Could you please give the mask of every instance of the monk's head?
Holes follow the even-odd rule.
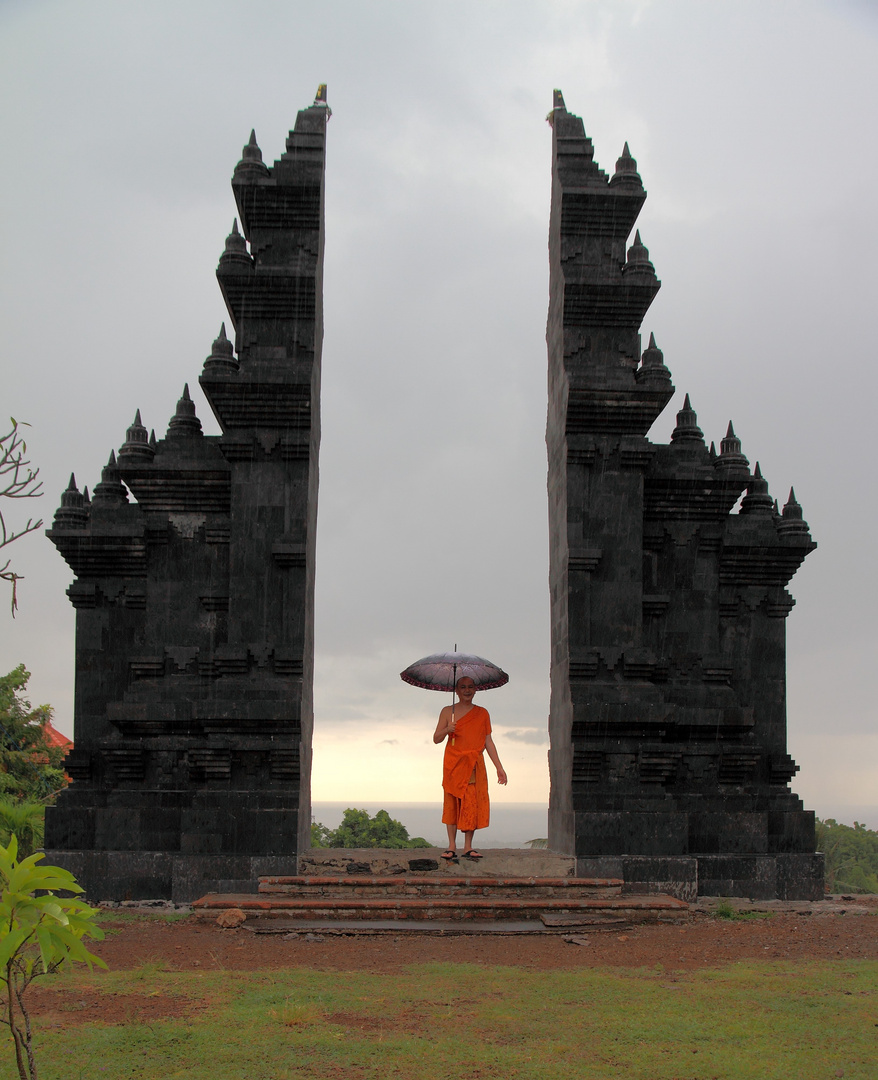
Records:
[[[457,681],[455,689],[461,701],[471,701],[473,696],[477,689],[471,677],[463,676]]]

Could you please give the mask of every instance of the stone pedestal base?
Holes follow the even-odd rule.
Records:
[[[818,852],[793,854],[654,856],[615,856],[579,857],[576,861],[576,877],[614,877],[624,879],[624,893],[647,894],[664,893],[692,903],[699,896],[728,896],[760,900],[771,899],[816,901],[824,898],[824,855]]]
[[[202,855],[155,851],[73,851],[50,849],[45,852],[45,864],[59,866],[71,872],[83,888],[87,901],[170,899],[178,903],[188,903],[210,892],[233,892],[256,893],[260,876],[296,874],[297,855],[258,856],[236,855]]]

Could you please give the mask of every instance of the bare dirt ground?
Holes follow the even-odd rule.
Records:
[[[570,934],[442,936],[399,935],[361,936],[256,934],[244,928],[227,930],[194,918],[172,921],[158,915],[129,916],[117,923],[105,921],[108,937],[90,947],[115,971],[135,969],[150,964],[163,971],[267,970],[300,967],[316,970],[394,973],[410,965],[439,962],[513,966],[542,971],[604,966],[663,970],[663,978],[673,980],[674,974],[746,960],[878,960],[878,896],[832,913],[786,913],[734,922],[696,910],[688,925],[657,925],[598,932],[572,928]],[[94,990],[70,991],[35,985],[29,994],[42,1027],[75,1025],[88,1022],[124,1023],[194,1015],[205,1005],[182,997],[156,995],[145,978],[144,992],[107,995]]]

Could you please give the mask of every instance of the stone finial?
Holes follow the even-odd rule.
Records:
[[[242,176],[251,179],[269,175],[269,170],[263,161],[262,154],[256,140],[255,129],[252,129],[248,143],[243,147],[241,160],[237,164],[234,171],[234,178],[241,180]]]
[[[627,275],[633,274],[646,276],[655,279],[655,269],[649,258],[649,251],[642,242],[638,228],[636,232],[634,242],[627,252],[627,260],[622,271]]]
[[[699,443],[704,446],[703,433],[697,424],[697,415],[691,406],[688,392],[685,397],[683,408],[677,414],[677,424],[671,435],[671,442],[680,445],[688,443]]]
[[[204,362],[204,372],[234,374],[239,370],[239,364],[235,358],[232,344],[227,337],[224,322],[222,322],[218,337],[213,341],[211,353]]]
[[[638,188],[642,188],[641,178],[637,170],[637,162],[631,155],[626,141],[621,155],[616,162],[614,174],[609,183],[614,186],[620,185]]]
[[[327,84],[320,83],[318,88],[311,108],[321,108],[325,110],[325,118],[327,122],[331,116],[332,112],[328,104],[327,97]]]
[[[636,371],[635,376],[638,383],[647,382],[660,382],[665,385],[671,382],[671,374],[668,368],[663,363],[663,353],[656,345],[654,333],[650,333],[649,343],[647,348],[642,355],[640,368]]]
[[[559,111],[566,114],[566,108],[563,95],[560,89],[553,90],[553,104],[552,108],[546,116],[546,120],[550,126],[554,126],[555,112]]]
[[[732,422],[729,421],[726,435],[720,442],[720,454],[715,463],[718,468],[725,469],[749,469],[749,461],[741,449],[741,441],[735,434]]]
[[[755,466],[753,476],[748,487],[748,494],[742,499],[740,514],[757,514],[772,515],[774,508],[774,501],[769,493],[767,481],[763,478],[758,461]]]
[[[88,521],[88,513],[83,495],[78,491],[73,472],[71,475],[67,489],[62,493],[60,505],[54,514],[53,529],[85,528]]]
[[[133,424],[127,429],[125,442],[119,450],[119,460],[125,464],[144,463],[150,463],[154,458],[155,450],[150,446],[147,431],[141,420],[140,410],[138,408]]]
[[[127,490],[121,481],[116,459],[115,452],[112,450],[107,464],[102,470],[100,482],[95,486],[92,501],[92,506],[115,506],[124,504],[128,502]]]
[[[196,415],[195,405],[190,396],[189,392],[188,383],[186,383],[181,397],[177,403],[175,414],[170,420],[166,438],[172,439],[185,437],[202,436],[201,422]]]
[[[802,508],[796,499],[794,490],[791,486],[788,500],[783,509],[781,519],[778,525],[778,534],[787,536],[804,535],[810,536],[808,524],[804,521]]]
[[[220,266],[232,263],[244,265],[248,267],[252,266],[252,260],[247,249],[246,241],[238,229],[237,218],[234,218],[231,232],[226,238],[224,251],[220,258]]]
[[[150,434],[149,441],[149,445],[151,449],[155,452],[157,449],[157,441],[154,429],[151,429]]]

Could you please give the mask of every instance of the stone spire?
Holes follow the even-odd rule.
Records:
[[[802,508],[796,499],[794,490],[791,486],[788,500],[783,509],[781,520],[778,525],[778,535],[785,536],[810,535],[809,528],[803,517]]]
[[[262,153],[257,143],[255,129],[251,131],[249,142],[243,147],[241,160],[237,164],[234,170],[234,178],[250,181],[269,176],[269,168],[263,163]]]
[[[741,449],[741,441],[735,434],[732,422],[729,421],[726,435],[720,442],[720,454],[714,463],[718,469],[745,469],[749,471],[749,462]]]
[[[774,510],[774,501],[769,493],[767,481],[763,478],[760,466],[757,461],[753,477],[748,487],[748,494],[742,499],[740,514],[761,514],[772,515]]]
[[[671,435],[671,442],[680,445],[688,443],[697,443],[704,445],[703,433],[697,424],[697,415],[691,406],[689,396],[687,392],[684,402],[683,407],[677,414],[677,424]]]
[[[95,487],[92,500],[92,507],[105,506],[116,506],[128,502],[127,490],[121,481],[116,459],[115,452],[111,451],[107,465],[102,469],[101,480]]]
[[[219,260],[220,266],[224,266],[237,264],[248,267],[252,266],[252,260],[247,248],[246,241],[239,231],[237,217],[233,221],[233,227],[225,242],[225,249]]]
[[[635,234],[634,242],[627,252],[627,260],[623,268],[623,272],[627,278],[633,276],[655,278],[655,269],[649,258],[649,251],[642,242],[638,228]]]
[[[204,363],[204,371],[219,374],[236,374],[239,369],[239,363],[235,358],[232,344],[226,336],[225,325],[223,321],[218,337],[213,342],[211,354],[206,359]]]
[[[191,399],[189,392],[188,383],[186,383],[181,397],[177,403],[175,414],[170,420],[166,438],[171,439],[185,437],[202,436],[201,422],[197,417],[194,403]]]
[[[671,375],[663,360],[663,353],[656,345],[654,333],[650,333],[648,348],[643,352],[641,365],[634,375],[639,384],[650,383],[666,386],[670,383]]]
[[[609,182],[611,186],[622,185],[642,190],[641,178],[637,170],[637,162],[631,155],[626,140],[621,156],[616,160],[615,173]]]
[[[73,472],[71,475],[67,489],[62,493],[60,505],[54,516],[53,529],[62,529],[85,528],[88,521],[88,511],[85,507],[85,500],[82,494],[78,491]]]
[[[127,429],[125,442],[119,450],[119,460],[121,464],[150,463],[155,455],[155,450],[150,445],[147,430],[141,421],[141,414],[138,408],[133,424]]]

